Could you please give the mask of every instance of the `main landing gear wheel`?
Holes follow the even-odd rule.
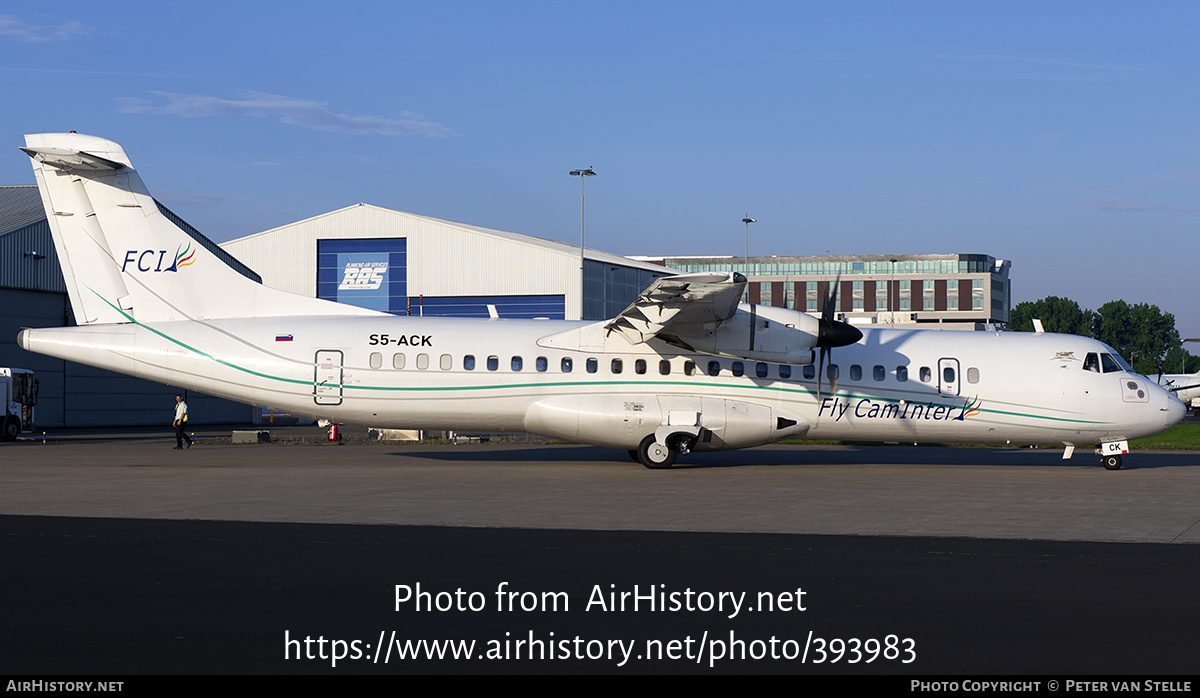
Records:
[[[677,451],[673,448],[656,443],[655,436],[652,434],[643,439],[637,451],[640,461],[646,468],[655,469],[666,469],[671,467],[677,458]]]
[[[1121,468],[1122,463],[1122,459],[1120,455],[1107,455],[1102,457],[1102,464],[1106,470],[1117,470]]]

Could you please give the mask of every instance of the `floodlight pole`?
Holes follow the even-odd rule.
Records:
[[[584,277],[584,260],[585,256],[584,237],[584,182],[587,177],[597,176],[593,169],[590,167],[570,171],[568,175],[575,176],[579,176],[581,184],[580,205],[580,315],[580,319],[583,319],[584,295],[585,284]]]

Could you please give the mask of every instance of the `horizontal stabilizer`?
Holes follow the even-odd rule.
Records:
[[[36,161],[72,172],[83,172],[114,171],[122,169],[127,165],[106,158],[72,149],[53,147],[21,147],[20,149]]]

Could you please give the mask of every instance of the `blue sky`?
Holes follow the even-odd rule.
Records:
[[[1193,271],[1200,219],[1200,6],[1194,3],[1016,2],[604,2],[589,8],[558,2],[320,3],[52,3],[10,0],[0,12],[0,121],[13,147],[28,132],[73,130],[111,138],[124,146],[153,193],[213,240],[229,240],[359,202],[554,239],[578,241],[579,181],[566,172],[591,165],[599,174],[587,182],[587,245],[619,254],[742,254],[744,214],[752,215],[750,254],[984,253],[1013,260],[1014,302],[1060,294],[1093,309],[1111,299],[1153,303],[1175,315],[1182,336],[1200,337]],[[0,163],[0,184],[32,184],[31,166],[15,147]]]

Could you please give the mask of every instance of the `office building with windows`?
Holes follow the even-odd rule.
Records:
[[[634,257],[639,260],[660,263],[680,272],[737,271],[749,278],[747,302],[819,313],[833,283],[839,283],[836,310],[838,316],[854,324],[937,325],[947,329],[975,329],[1009,320],[1011,300],[1010,261],[979,254],[902,254],[894,255],[784,256],[756,257],[700,257],[692,256]]]

